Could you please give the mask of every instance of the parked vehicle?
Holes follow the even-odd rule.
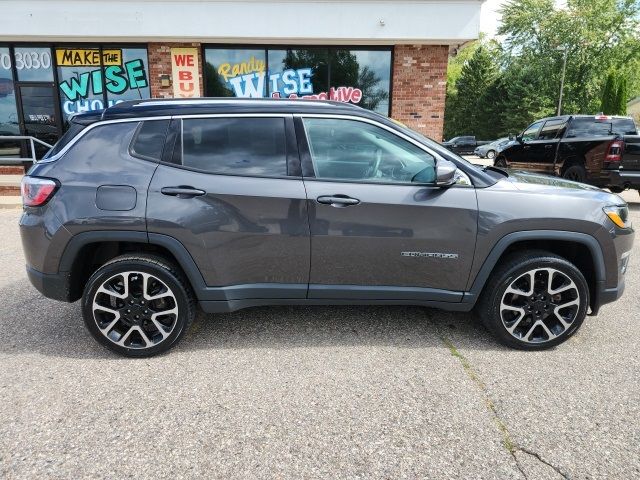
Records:
[[[592,116],[580,115],[570,115],[546,118],[535,122],[528,127],[507,147],[501,151],[495,161],[496,166],[513,168],[561,176],[567,179],[608,188],[617,193],[629,188],[640,189],[640,138],[637,134],[637,128],[632,118],[601,115]]]
[[[491,143],[487,141],[477,141],[475,136],[458,136],[442,143],[443,146],[453,152],[462,155],[468,154],[472,154],[478,146]]]
[[[512,141],[509,137],[504,137],[496,140],[492,142],[479,146],[475,149],[473,153],[478,156],[482,158],[486,158],[491,159],[495,158],[497,153],[501,152],[504,147]]]
[[[282,100],[201,99],[122,102],[103,111],[75,115],[71,128],[43,160],[34,165],[22,183],[24,211],[19,224],[30,281],[46,297],[71,302],[81,299],[83,319],[89,331],[101,344],[125,356],[148,356],[167,350],[182,338],[199,307],[206,312],[225,312],[261,305],[410,304],[459,311],[475,310],[489,330],[505,344],[522,349],[545,349],[559,344],[575,333],[587,315],[621,296],[634,234],[625,202],[618,196],[578,183],[524,173],[509,174],[493,167],[478,168],[432,141],[373,112],[341,103]]]

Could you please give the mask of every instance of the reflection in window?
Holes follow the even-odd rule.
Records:
[[[287,175],[284,118],[210,118],[206,119],[183,119],[182,165],[211,173],[226,174],[268,176],[283,176]]]
[[[230,96],[258,98],[268,96],[282,98],[294,98],[330,100],[352,103],[388,115],[389,109],[391,63],[391,50],[385,49],[376,50],[356,49],[352,50],[331,48],[314,47],[287,49],[205,49],[205,91],[207,96],[222,97]]]
[[[18,135],[20,134],[15,93],[11,65],[12,65],[9,49],[5,47],[0,47],[0,136],[5,135]],[[20,145],[18,141],[14,143],[3,140],[0,144],[0,157],[20,157]]]
[[[14,61],[19,81],[40,81],[53,82],[53,73],[51,55],[51,49],[43,47],[16,47],[14,50]]]
[[[121,49],[121,60],[118,64],[117,56],[111,56],[115,60],[111,63],[108,52],[113,49],[106,47],[103,50],[103,57],[104,65],[103,69],[109,106],[122,101],[143,99],[150,98],[150,91],[147,66],[148,65],[147,54],[147,50],[143,48],[125,48]],[[116,53],[119,50],[115,47],[114,49]]]
[[[312,48],[306,49],[268,50],[269,64],[269,81],[270,95],[277,94],[282,98],[291,98],[302,97],[306,95],[316,95],[328,92],[328,53],[327,49]]]
[[[206,81],[205,89],[207,96],[218,97],[246,97],[257,98],[266,96],[267,89],[266,80],[266,64],[265,51],[256,49],[206,49],[205,54],[204,74]]]
[[[371,51],[337,50],[331,53],[331,86],[335,89],[342,87],[353,87],[361,90],[361,101],[356,103],[360,106],[388,116],[389,109],[391,51]]]
[[[147,52],[145,48],[122,48],[109,46],[104,48],[60,47],[55,50],[58,65],[59,93],[63,115],[66,119],[71,114],[97,110],[113,105],[121,101],[150,98]]]
[[[413,144],[382,128],[364,122],[338,119],[304,118],[304,124],[308,139],[315,173],[317,178],[352,180],[375,182],[392,182],[407,183],[412,181],[419,175],[421,183],[435,182],[435,158]]]

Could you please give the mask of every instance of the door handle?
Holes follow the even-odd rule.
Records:
[[[360,200],[343,195],[337,194],[338,195],[326,196],[320,196],[316,198],[318,203],[330,205],[336,207],[345,207],[359,204]]]
[[[176,196],[179,198],[191,198],[197,196],[201,196],[207,193],[203,190],[188,186],[178,186],[176,187],[165,187],[161,188],[161,194],[171,196]]]
[[[529,149],[532,148],[528,145],[525,145],[523,148],[523,149],[527,150],[525,149]]]
[[[553,145],[551,144],[547,144],[549,145],[545,145],[545,149],[549,149],[553,148]]]

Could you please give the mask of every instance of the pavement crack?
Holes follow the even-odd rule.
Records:
[[[511,436],[506,424],[499,415],[496,407],[488,394],[486,386],[467,358],[461,354],[452,342],[447,338],[441,335],[441,339],[449,350],[452,356],[458,359],[469,378],[471,379],[481,392],[485,403],[494,423],[501,435],[503,446],[512,457],[516,466],[524,478],[528,480],[528,477],[523,467],[517,457],[516,452],[520,451],[532,455],[551,467],[565,478],[568,478],[560,470],[543,460],[538,456],[516,445]]]
[[[565,479],[571,478],[559,468],[548,461],[541,457],[541,455],[537,453],[527,449],[523,447],[518,446],[517,449],[522,452],[531,456],[532,456],[542,463],[548,466]]]

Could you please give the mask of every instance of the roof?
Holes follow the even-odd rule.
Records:
[[[349,114],[379,119],[380,115],[352,104],[332,101],[275,99],[245,99],[229,97],[225,98],[169,99],[156,99],[125,101],[97,112],[88,112],[73,116],[75,123],[91,123],[101,120],[110,120],[145,117],[226,113],[266,113]]]

